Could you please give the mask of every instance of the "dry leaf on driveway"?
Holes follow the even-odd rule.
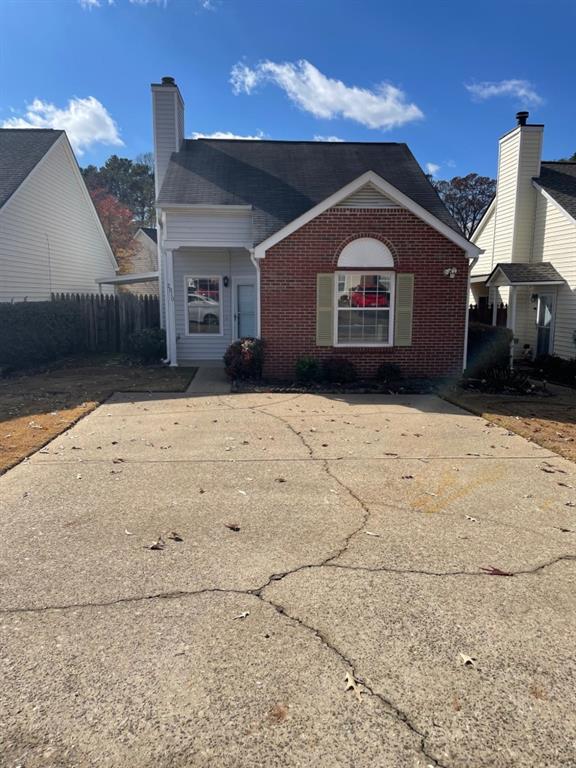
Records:
[[[233,617],[235,619],[242,619],[240,620],[247,618],[250,614],[250,612],[249,611],[245,611]]]
[[[515,575],[511,572],[505,571],[493,566],[487,567],[481,567],[482,571],[486,572],[487,575],[500,576],[510,577]]]
[[[475,668],[476,666],[477,658],[469,656],[463,653],[459,654],[463,666],[471,668]]]
[[[160,535],[155,542],[148,546],[144,547],[151,550],[163,550],[165,547],[165,543],[162,538]]]
[[[353,676],[349,673],[346,674],[345,682],[346,684],[345,691],[353,690],[359,702],[361,701],[361,691],[359,687],[358,683]]]
[[[237,523],[234,522],[230,523],[224,523],[225,527],[235,532],[239,532],[240,530],[240,525]]]
[[[183,542],[183,538],[176,532],[172,531],[168,538],[176,542]]]

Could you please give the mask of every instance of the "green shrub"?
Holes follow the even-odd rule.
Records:
[[[72,354],[86,351],[86,340],[82,314],[79,306],[70,302],[63,303],[48,301],[41,302],[21,302],[12,304],[4,303],[0,304],[0,366],[6,366],[18,369],[39,365]]]
[[[495,368],[508,368],[510,359],[510,347],[513,337],[512,331],[507,328],[486,325],[479,323],[470,323],[468,333],[468,349],[466,375],[470,377],[481,378],[489,371]]]
[[[356,369],[353,363],[349,360],[345,358],[335,357],[326,358],[322,363],[322,379],[329,383],[347,384],[356,381],[358,377]]]
[[[382,383],[389,383],[398,381],[403,378],[400,367],[394,364],[386,362],[382,362],[377,368],[375,376],[376,380]]]
[[[310,356],[302,356],[297,359],[295,366],[295,377],[297,382],[305,384],[320,382],[322,374],[321,366],[318,360]]]
[[[555,355],[548,354],[539,356],[534,363],[535,370],[544,378],[574,386],[576,385],[576,359],[565,359]]]
[[[224,362],[227,375],[232,379],[256,379],[261,377],[264,357],[263,342],[259,339],[246,337],[232,343],[228,348],[224,356]]]
[[[136,331],[129,336],[127,350],[130,357],[139,362],[146,364],[158,363],[167,356],[166,349],[166,334],[164,329],[160,328],[149,328]]]

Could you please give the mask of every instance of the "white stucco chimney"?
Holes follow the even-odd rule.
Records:
[[[161,188],[171,154],[179,150],[184,138],[184,103],[179,90],[173,77],[163,77],[161,83],[152,85],[153,137],[154,141],[155,191],[157,197]]]
[[[494,249],[498,262],[530,262],[531,243],[537,196],[536,191],[532,184],[532,178],[540,175],[540,168],[543,131],[543,125],[527,125],[529,112],[517,112],[517,126],[499,139],[499,149],[497,187],[497,202],[494,241]]]

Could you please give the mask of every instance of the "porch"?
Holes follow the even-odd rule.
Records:
[[[247,336],[258,336],[258,273],[247,248],[182,247],[166,252],[166,289],[164,297],[166,312],[165,320],[170,361],[175,365],[208,363],[219,365],[227,348],[234,340]]]
[[[480,322],[508,327],[513,333],[513,340],[511,350],[511,361],[520,359],[530,361],[542,355],[552,353],[554,346],[554,331],[558,288],[566,282],[550,263],[527,264],[521,263],[496,264],[496,266],[484,282],[477,281],[472,287],[472,294],[476,297],[477,303],[474,310],[470,309],[470,318],[476,316]]]

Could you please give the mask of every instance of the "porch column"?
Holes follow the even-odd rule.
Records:
[[[512,332],[514,336],[515,333],[516,311],[516,298],[517,286],[510,286],[509,293],[507,320],[507,326]],[[510,354],[510,368],[513,368],[514,338],[513,338],[511,343]]]
[[[495,326],[497,325],[498,299],[498,291],[494,288],[490,288],[489,291],[492,296],[492,325]]]
[[[170,367],[177,366],[176,351],[176,330],[175,315],[173,254],[173,250],[165,250],[165,315],[166,327],[167,355],[170,361]]]

